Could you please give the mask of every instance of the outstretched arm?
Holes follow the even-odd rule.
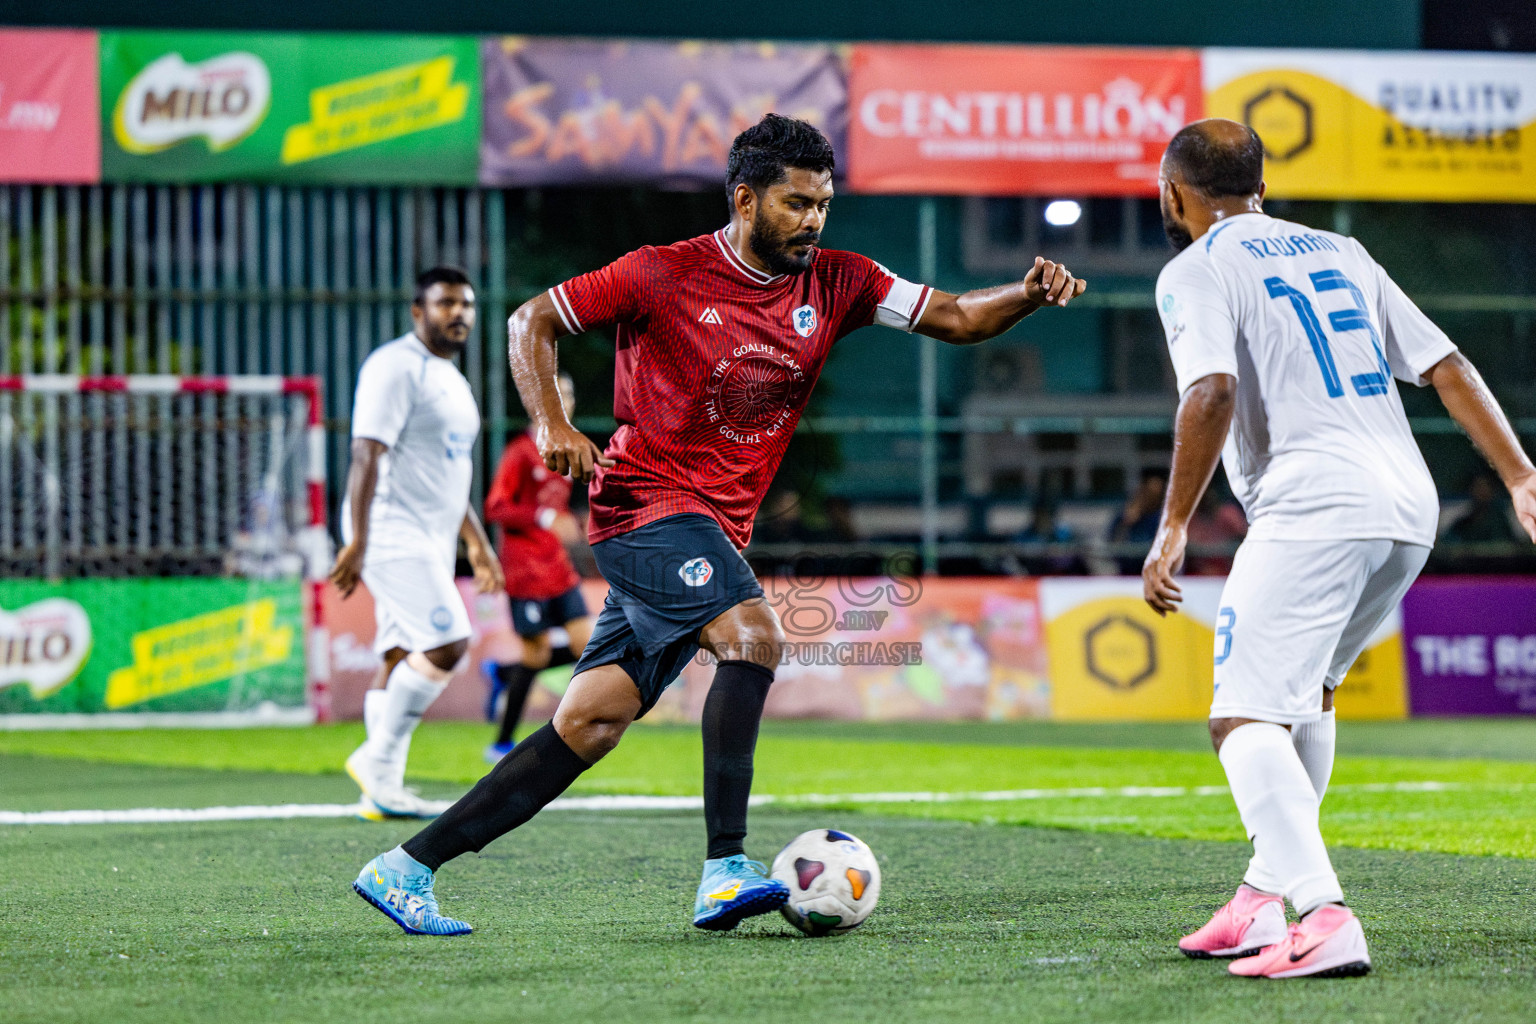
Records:
[[[1177,412],[1170,478],[1159,528],[1143,567],[1144,599],[1160,616],[1175,610],[1183,598],[1173,578],[1182,565],[1187,539],[1187,526],[1214,472],[1231,423],[1235,402],[1236,378],[1226,373],[1213,373],[1198,380],[1185,391]]]
[[[915,329],[917,332],[951,344],[966,345],[979,343],[1004,333],[1025,317],[1044,305],[1063,306],[1086,290],[1086,282],[1074,278],[1065,266],[1036,257],[1035,264],[1022,281],[987,289],[976,290],[956,295],[935,290]]]
[[[597,466],[610,467],[615,464],[604,457],[600,448],[572,425],[562,406],[556,375],[556,340],[567,332],[548,292],[543,292],[518,308],[508,320],[509,362],[512,376],[523,404],[533,421],[536,444],[548,470],[584,483],[591,480]]]
[[[1498,403],[1472,363],[1456,351],[1439,362],[1425,375],[1435,388],[1450,415],[1462,428],[1498,474],[1509,491],[1521,525],[1532,539],[1536,542],[1536,469],[1522,447]]]

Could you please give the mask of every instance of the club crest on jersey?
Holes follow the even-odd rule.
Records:
[[[818,323],[816,310],[811,305],[802,305],[791,312],[791,323],[796,332],[802,337],[810,337],[816,330]]]
[[[713,325],[721,325],[723,321],[718,311],[715,307],[711,306],[706,308],[698,318],[698,322]]]
[[[685,584],[690,587],[701,587],[708,583],[714,573],[711,563],[703,556],[692,559],[684,563],[678,570],[679,575]]]

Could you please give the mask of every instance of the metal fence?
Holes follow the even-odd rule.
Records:
[[[409,329],[408,306],[416,273],[437,263],[459,264],[479,283],[481,314],[463,359],[463,370],[490,416],[475,456],[499,452],[505,439],[506,376],[498,339],[508,311],[504,201],[499,191],[439,188],[302,188],[235,184],[196,186],[0,186],[0,374],[318,375],[324,379],[331,465],[346,466],[345,430],[357,367],[372,347]],[[339,503],[340,473],[332,473],[330,499]]]

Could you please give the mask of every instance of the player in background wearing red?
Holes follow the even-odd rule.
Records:
[[[490,688],[486,717],[493,719],[498,696],[505,691],[505,703],[497,738],[485,751],[486,760],[494,764],[512,750],[514,734],[535,676],[542,670],[576,662],[592,631],[592,620],[580,590],[580,581],[564,546],[578,539],[580,527],[569,509],[571,479],[547,469],[530,431],[513,437],[505,449],[484,506],[484,521],[502,527],[500,554],[513,625],[522,643],[522,659],[514,663],[483,662],[481,666]],[[575,400],[574,381],[563,372],[558,380],[562,405],[568,418],[574,416]],[[569,644],[552,647],[551,629],[563,629]]]
[[[509,320],[510,367],[547,468],[591,484],[589,540],[611,591],[552,723],[528,736],[461,800],[416,836],[366,865],[358,880],[359,891],[392,886],[415,912],[389,915],[409,930],[435,934],[450,929],[431,894],[435,871],[446,861],[483,846],[525,822],[611,750],[702,646],[719,661],[702,716],[707,857],[693,917],[697,927],[719,931],[783,905],[789,891],[743,853],[757,729],[785,640],[781,625],[740,552],[750,539],[753,520],[834,342],[872,322],[966,346],[995,337],[1044,305],[1064,306],[1085,288],[1065,268],[1040,259],[1021,282],[955,295],[901,279],[862,255],[818,247],[833,194],[834,150],[809,123],[771,114],[735,139],[727,161],[728,226],[667,247],[645,247],[528,301]],[[556,339],[610,324],[618,325],[614,414],[620,425],[605,452],[574,428],[564,411],[557,384]]]

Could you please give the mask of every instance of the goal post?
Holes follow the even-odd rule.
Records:
[[[319,377],[266,375],[184,376],[154,374],[113,376],[32,375],[0,377],[0,727],[130,724],[160,720],[293,721],[329,718],[329,645],[322,600],[329,561],[323,410]]]

